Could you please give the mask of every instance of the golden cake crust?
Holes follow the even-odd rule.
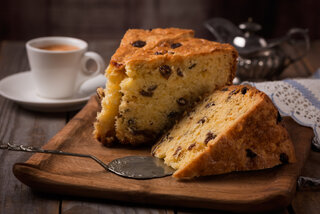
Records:
[[[169,28],[163,29],[158,28],[150,30],[134,29],[129,29],[124,36],[118,49],[111,59],[110,64],[114,65],[120,69],[127,64],[133,61],[152,61],[161,58],[172,58],[174,55],[183,57],[204,54],[217,51],[228,51],[230,50],[234,52],[234,58],[237,59],[237,53],[234,47],[228,44],[223,44],[198,38],[194,38],[194,31],[192,30],[173,28]],[[143,44],[139,44],[140,41]]]
[[[294,148],[290,139],[287,131],[281,122],[279,114],[268,96],[253,87],[247,86],[229,86],[226,92],[239,91],[244,87],[248,88],[247,92],[249,96],[253,96],[260,101],[248,111],[232,126],[227,128],[224,132],[219,134],[214,140],[210,141],[204,151],[198,155],[187,164],[177,170],[173,175],[175,178],[190,178],[200,176],[221,174],[236,171],[243,171],[270,168],[283,163],[292,163],[296,161]],[[157,154],[157,148],[161,143],[160,141],[153,149],[153,154]]]

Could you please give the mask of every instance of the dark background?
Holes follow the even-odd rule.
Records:
[[[196,30],[196,36],[210,39],[214,39],[203,26],[203,22],[212,17],[223,17],[228,19],[237,24],[245,21],[251,16],[255,22],[262,24],[263,30],[259,33],[267,38],[277,37],[285,34],[290,28],[295,27],[308,28],[309,30],[311,39],[320,39],[320,1],[314,0],[227,0],[106,0],[0,0],[0,40],[26,40],[37,37],[54,35],[71,36],[81,38],[87,40],[120,39],[124,33],[129,28],[138,28],[173,27],[190,28]]]

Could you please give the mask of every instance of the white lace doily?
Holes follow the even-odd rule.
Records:
[[[282,81],[264,82],[259,83],[247,82],[242,84],[249,84],[254,86],[258,89],[266,93],[270,97],[282,116],[289,116],[293,118],[299,124],[313,128],[315,136],[315,140],[319,146],[320,143],[320,68],[311,78],[307,79],[287,79]]]

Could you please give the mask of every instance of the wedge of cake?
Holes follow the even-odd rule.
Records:
[[[190,178],[200,176],[220,174],[235,171],[255,170],[260,169],[270,168],[283,163],[295,162],[295,152],[287,131],[281,122],[281,116],[267,95],[253,87],[247,86],[229,86],[216,91],[211,95],[207,97],[191,111],[185,114],[184,118],[177,123],[152,149],[152,154],[159,158],[163,158],[166,164],[176,169],[176,172],[172,175],[177,178]]]
[[[106,72],[108,82],[105,89],[99,89],[98,93],[101,98],[102,110],[97,116],[94,133],[95,137],[104,144],[110,144],[115,141],[125,144],[133,144],[152,143],[165,129],[169,128],[183,111],[202,95],[232,82],[235,74],[237,54],[236,50],[231,46],[193,37],[194,31],[189,30],[169,28],[165,29],[142,30],[136,29],[128,30],[122,40],[120,46],[112,57]]]

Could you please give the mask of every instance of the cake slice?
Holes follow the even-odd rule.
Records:
[[[115,141],[125,144],[133,144],[152,143],[163,131],[171,126],[179,115],[203,94],[211,92],[215,89],[231,83],[235,75],[237,52],[232,46],[192,37],[195,33],[191,30],[169,28],[165,29],[143,30],[133,29],[127,31],[122,40],[120,46],[112,57],[106,72],[108,82],[105,89],[99,89],[98,93],[101,98],[101,111],[97,116],[94,133],[96,139],[108,145]]]
[[[247,86],[229,86],[216,91],[211,95],[207,97],[192,111],[188,113],[153,147],[152,154],[159,158],[163,158],[166,164],[176,169],[176,172],[172,175],[177,178],[190,178],[200,176],[220,174],[235,171],[254,170],[270,168],[283,163],[290,163],[295,162],[295,152],[287,131],[281,122],[281,117],[271,100],[262,92],[253,87]]]

